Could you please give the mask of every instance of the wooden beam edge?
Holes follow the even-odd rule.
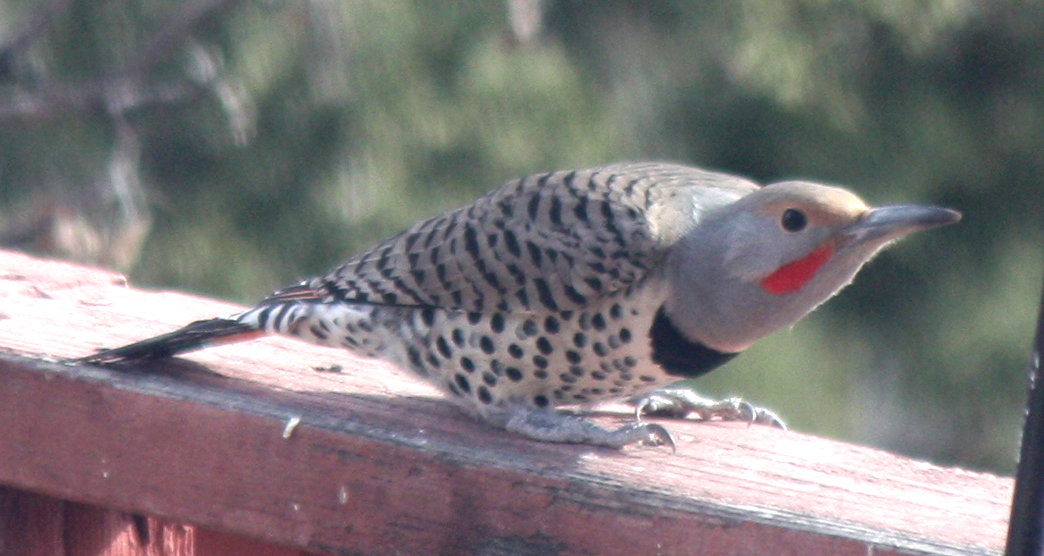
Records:
[[[425,434],[411,423],[435,423],[446,418],[445,403],[436,400],[396,400],[390,412],[374,411],[365,403],[352,408],[361,419],[346,418],[274,393],[238,392],[225,386],[185,381],[166,374],[120,372],[0,353],[0,368],[10,393],[12,383],[23,391],[0,401],[17,406],[17,398],[34,402],[18,408],[24,418],[12,419],[9,410],[4,436],[22,441],[0,447],[0,482],[77,501],[142,512],[315,550],[337,552],[368,545],[376,552],[394,539],[400,548],[481,549],[483,543],[566,548],[569,553],[626,547],[629,552],[687,553],[698,540],[701,553],[727,553],[738,547],[779,553],[993,554],[986,546],[961,545],[778,508],[737,505],[678,494],[654,484],[642,485],[577,465],[575,447],[538,445],[474,424],[481,436],[476,443],[460,442],[460,437]],[[155,459],[128,467],[135,455],[156,448],[149,441],[170,441],[162,429],[179,419],[201,418],[205,428],[195,442],[238,439],[252,444],[236,462],[237,451],[215,447],[222,457],[214,460],[182,432],[174,436],[190,461]],[[343,491],[333,488],[312,522],[301,521],[302,506],[295,506],[295,490],[315,488],[314,481],[292,474],[312,467],[315,472],[355,476],[343,481]],[[92,452],[89,441],[43,439],[39,426],[43,423],[107,443],[92,454],[75,454],[74,462],[50,464],[69,456],[69,448]],[[223,470],[224,490],[205,475],[193,475],[191,457],[205,461],[205,468]],[[265,494],[264,508],[234,508],[243,491]],[[205,494],[193,482],[204,478],[212,499],[188,499]],[[389,418],[396,410],[422,413],[405,420]],[[117,468],[127,482],[115,489],[110,479]],[[156,484],[165,481],[182,491],[165,494]],[[581,536],[562,527],[567,523],[586,529]],[[268,475],[250,472],[249,465],[263,465]],[[285,427],[293,416],[302,419],[295,430]],[[457,512],[481,517],[459,523]],[[362,502],[349,504],[355,490],[362,493]],[[380,497],[376,492],[396,493],[396,501]],[[110,472],[105,461],[124,460]],[[651,535],[626,534],[634,531],[659,531]],[[411,476],[430,476],[433,480],[411,480]],[[789,538],[791,552],[778,539]],[[359,518],[360,512],[373,511],[374,516]]]

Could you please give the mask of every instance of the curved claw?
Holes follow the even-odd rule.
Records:
[[[749,426],[756,424],[771,426],[785,430],[787,429],[786,425],[776,413],[766,408],[755,405],[743,399],[733,398],[727,401],[735,405],[737,417],[741,417],[747,422]]]
[[[734,400],[737,415],[747,422],[748,427],[753,425],[757,417],[757,407],[748,401],[742,399]]]
[[[784,421],[774,412],[764,407],[752,406],[755,410],[755,416],[752,423],[766,425],[781,429],[785,431],[788,429]]]
[[[643,396],[635,401],[634,408],[635,416],[635,420],[640,423],[641,421],[642,415],[649,404],[650,396]]]
[[[642,414],[654,414],[667,417],[682,418],[694,413],[700,420],[746,421],[750,425],[756,424],[767,425],[786,430],[787,428],[783,420],[773,411],[753,404],[741,398],[736,397],[719,400],[713,400],[700,396],[688,388],[674,388],[668,387],[630,400],[634,407],[636,421],[641,422]]]
[[[635,406],[635,419],[640,422],[643,415],[648,414],[654,414],[658,416],[682,419],[692,412],[694,407],[701,407],[712,404],[712,400],[703,398],[688,390],[674,390],[665,388],[632,399],[631,403]]]
[[[666,445],[670,447],[673,453],[676,453],[676,444],[668,429],[658,424],[652,423],[644,423],[643,428],[649,435],[649,439],[644,443],[654,446]]]

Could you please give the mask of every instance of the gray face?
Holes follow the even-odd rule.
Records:
[[[669,292],[667,312],[678,328],[692,340],[724,352],[740,352],[760,338],[780,328],[791,325],[849,284],[862,265],[886,244],[909,233],[958,221],[959,213],[933,207],[908,206],[871,209],[853,194],[838,188],[802,182],[786,182],[764,188],[713,212],[672,249],[667,262]]]

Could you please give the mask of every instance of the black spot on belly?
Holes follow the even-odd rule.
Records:
[[[439,352],[443,357],[448,359],[452,357],[452,350],[449,344],[444,337],[439,336],[436,341],[436,346]]]
[[[516,334],[520,340],[524,340],[537,334],[538,332],[538,328],[536,322],[531,319],[526,319],[516,331]]]
[[[322,327],[316,325],[312,325],[310,328],[311,333],[317,338],[321,340],[326,340],[328,337],[328,333],[326,329]]]
[[[424,364],[420,353],[418,349],[412,346],[407,349],[407,354],[409,362],[413,366],[414,370],[421,371],[424,369]]]
[[[557,303],[547,282],[542,279],[534,279],[533,282],[536,286],[539,299],[543,306],[545,308],[552,311],[557,311],[558,307]]]
[[[472,359],[463,356],[460,360],[460,365],[462,369],[471,374],[475,369],[475,365]]]
[[[431,307],[426,307],[420,311],[421,320],[425,326],[430,327],[433,325],[435,318],[435,309]]]

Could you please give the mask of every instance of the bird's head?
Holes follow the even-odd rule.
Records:
[[[739,352],[770,332],[795,323],[850,282],[861,266],[885,245],[913,232],[957,222],[962,215],[950,209],[913,205],[871,207],[846,189],[805,182],[794,181],[768,185],[733,202],[695,215],[696,224],[671,250],[667,266],[670,294],[664,311],[676,328],[689,339],[723,352]]]

